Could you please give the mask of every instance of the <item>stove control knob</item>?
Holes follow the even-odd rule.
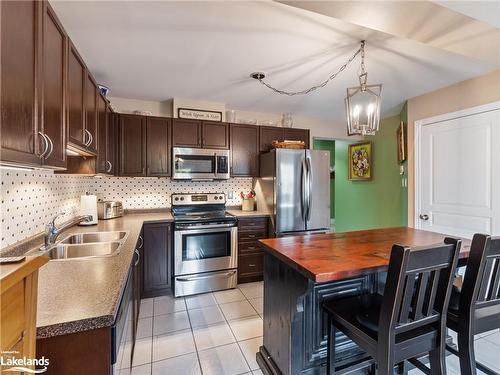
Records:
[[[180,200],[183,201],[184,199],[184,197],[181,197]]]
[[[217,200],[218,198],[218,196],[215,196],[214,199]]]
[[[175,197],[175,201],[178,201],[180,199],[177,197]]]
[[[224,198],[221,196],[219,196],[219,199],[222,200]]]

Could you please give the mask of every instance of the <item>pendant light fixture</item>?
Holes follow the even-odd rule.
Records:
[[[381,94],[382,88],[382,84],[370,85],[367,84],[367,73],[365,67],[365,55],[364,48],[365,42],[361,41],[361,67],[359,77],[359,86],[353,87],[347,89],[347,95],[345,99],[347,121],[348,135],[374,135],[379,130],[380,118]]]
[[[357,56],[361,54],[361,59],[360,72],[358,76],[359,80],[359,86],[348,88],[345,103],[346,110],[348,135],[373,135],[379,130],[382,84],[370,85],[367,84],[367,73],[365,67],[365,42],[363,39],[359,48],[336,72],[332,74],[324,81],[319,84],[300,91],[289,91],[278,89],[264,81],[265,73],[261,72],[254,72],[250,76],[258,81],[262,84],[276,93],[289,96],[302,95],[308,94],[320,88],[324,87],[339,74],[346,69]]]

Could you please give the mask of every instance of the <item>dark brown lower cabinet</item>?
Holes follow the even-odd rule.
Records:
[[[157,223],[145,223],[143,227],[143,236],[144,240],[143,251],[143,262],[142,273],[143,277],[141,297],[146,298],[168,294],[171,289],[172,264],[171,237],[171,224],[168,222],[159,222]]]
[[[137,242],[133,259],[132,267],[133,293],[133,336],[134,348],[135,346],[136,336],[138,324],[140,309],[141,302],[142,282],[143,274],[142,276],[143,260],[143,245],[144,243],[142,230]]]
[[[111,374],[111,356],[110,356],[112,341],[110,327],[96,329],[65,335],[56,336],[42,339],[37,339],[36,344],[36,354],[37,358],[43,357],[48,358],[50,362],[46,374],[51,375],[62,375],[69,374],[76,375],[99,374]]]
[[[264,253],[258,241],[260,239],[269,238],[268,217],[259,217],[257,218],[242,218],[238,219],[238,283],[242,283],[260,281],[263,279],[263,265]]]

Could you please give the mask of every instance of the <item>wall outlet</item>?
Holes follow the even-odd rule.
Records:
[[[230,190],[227,194],[227,198],[229,199],[233,199],[234,197],[234,193],[231,191]]]

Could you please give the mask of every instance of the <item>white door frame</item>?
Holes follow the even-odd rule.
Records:
[[[421,222],[419,217],[421,210],[420,194],[421,172],[420,166],[421,162],[421,134],[423,126],[473,115],[496,110],[500,110],[500,101],[469,108],[422,119],[415,121],[414,144],[414,153],[415,157],[414,170],[415,174],[414,191],[415,211],[414,212],[414,227],[417,229],[421,229]]]

